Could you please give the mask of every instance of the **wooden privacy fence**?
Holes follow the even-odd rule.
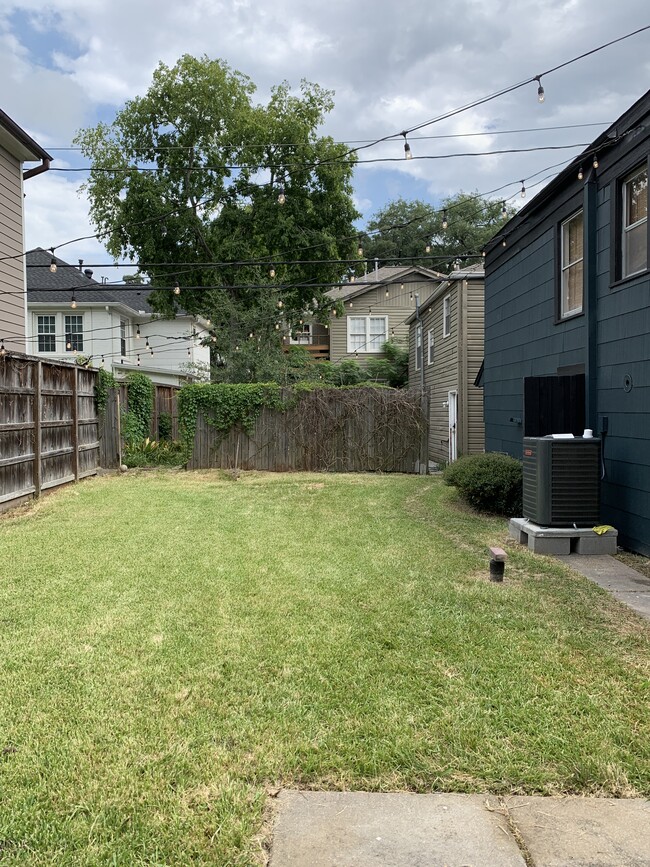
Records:
[[[318,389],[300,394],[286,411],[263,408],[249,432],[238,425],[224,435],[199,414],[193,452],[187,468],[220,468],[280,471],[304,470],[342,472],[380,472],[426,473],[428,465],[428,398],[426,392],[361,388],[357,389]]]
[[[98,372],[66,363],[45,361],[12,353],[0,359],[0,509],[5,504],[15,505],[15,501],[28,496],[39,496],[42,491],[95,473],[99,462],[99,427],[95,399],[95,378]]]
[[[163,415],[169,416],[171,427],[171,438],[176,440],[179,436],[177,402],[177,394],[181,387],[156,384],[154,382],[154,396],[152,414],[150,426],[150,437],[155,440],[161,439],[160,420]],[[128,412],[128,391],[126,382],[121,382],[119,388],[119,404],[122,412]]]

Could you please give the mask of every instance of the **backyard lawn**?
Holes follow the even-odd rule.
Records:
[[[488,544],[505,544],[505,522],[476,516],[458,506],[455,494],[434,477],[244,473],[237,482],[218,472],[148,473],[93,479],[59,492],[0,522],[0,861],[1,865],[247,865],[263,863],[269,805],[278,786],[338,789],[650,795],[650,629],[599,589],[553,561],[511,547],[503,586],[488,582]]]

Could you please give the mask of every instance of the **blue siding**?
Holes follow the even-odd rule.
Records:
[[[598,421],[607,416],[609,428],[605,443],[606,476],[602,486],[602,519],[617,527],[623,545],[650,555],[650,271],[619,283],[613,282],[614,252],[612,246],[617,180],[650,155],[650,92],[641,110],[638,103],[630,123],[645,123],[647,131],[604,151],[598,175],[595,237],[596,251],[597,334],[596,391]],[[556,323],[556,295],[559,271],[556,260],[559,225],[581,205],[583,191],[573,169],[548,192],[542,191],[508,226],[508,247],[496,245],[489,251],[486,264],[484,401],[487,451],[503,451],[522,457],[522,428],[515,420],[523,417],[523,377],[554,374],[561,368],[582,364],[588,369],[586,315]],[[630,391],[623,387],[628,376],[634,381]]]

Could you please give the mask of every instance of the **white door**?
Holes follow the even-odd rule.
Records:
[[[448,391],[449,435],[449,461],[450,463],[456,460],[458,456],[457,449],[457,414],[458,396],[457,391]]]

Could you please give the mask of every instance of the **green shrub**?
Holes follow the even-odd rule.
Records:
[[[163,412],[158,415],[158,439],[162,441],[172,441],[172,417],[170,413]]]
[[[123,451],[123,461],[127,467],[178,466],[186,461],[185,451],[182,443],[171,441],[155,441],[147,437],[146,439],[132,442],[126,444]]]
[[[456,487],[464,500],[471,506],[480,511],[512,516],[522,514],[522,466],[521,462],[507,455],[499,453],[488,453],[463,457],[446,467],[443,473],[443,480],[448,485]]]

